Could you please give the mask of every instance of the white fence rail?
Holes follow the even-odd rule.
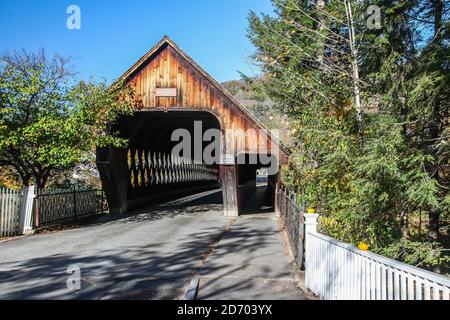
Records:
[[[0,188],[0,238],[31,233],[39,227],[43,227],[80,218],[84,218],[98,214],[103,213],[107,210],[107,204],[102,190],[56,190],[47,189],[37,191],[34,186],[29,186],[20,191],[16,191],[5,188]]]
[[[450,279],[435,273],[418,268],[366,251],[362,251],[351,245],[307,229],[306,236],[306,252],[305,277],[306,287],[322,299],[329,300],[450,300]]]
[[[6,237],[15,236],[19,232],[20,214],[21,207],[22,201],[22,192],[18,191],[11,190],[6,188],[0,188],[0,237]]]

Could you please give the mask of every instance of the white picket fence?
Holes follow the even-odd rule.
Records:
[[[0,237],[8,237],[17,235],[19,230],[20,218],[20,213],[23,195],[21,191],[16,191],[5,188],[0,188]]]
[[[317,217],[305,215],[306,221],[306,242],[305,281],[306,287],[322,299],[329,300],[450,300],[450,279],[440,275],[366,251],[362,251],[351,245],[319,233],[315,231],[315,223]]]

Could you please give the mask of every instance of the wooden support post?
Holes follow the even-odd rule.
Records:
[[[220,172],[222,184],[223,197],[224,211],[224,215],[233,217],[234,216],[239,216],[238,199],[237,184],[237,180],[236,165],[220,165]]]
[[[97,149],[97,165],[102,183],[108,203],[110,213],[115,214],[123,214],[127,212],[128,180],[127,150],[111,147],[107,148]]]

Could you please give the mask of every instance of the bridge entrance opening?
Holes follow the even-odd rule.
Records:
[[[271,157],[270,155],[263,155],[247,154],[238,156],[237,161],[238,165],[237,169],[238,181],[239,214],[250,214],[274,212],[275,208],[275,195],[277,175],[271,172],[270,168],[262,158],[267,159]]]
[[[248,212],[244,205],[252,202],[252,191],[264,194],[258,210],[269,210],[273,207],[275,186],[278,182],[278,176],[268,174],[269,185],[256,187],[256,171],[265,167],[264,161],[244,164],[233,163],[237,152],[252,154],[266,153],[277,154],[277,167],[287,164],[289,155],[281,146],[275,134],[271,132],[248,110],[219,83],[168,37],[164,37],[129,69],[120,78],[135,88],[138,99],[134,115],[120,119],[115,129],[130,142],[127,148],[108,147],[97,150],[97,164],[111,213],[125,213],[130,208],[148,204],[154,201],[166,202],[166,197],[180,197],[181,194],[221,186],[223,211],[226,216],[236,216],[241,212]],[[195,137],[197,121],[201,121],[200,136],[210,129],[219,129],[219,135],[223,140],[223,147],[220,151],[219,160],[213,165],[193,160],[198,152],[193,152],[191,156],[175,157],[171,154],[172,148],[179,143],[171,139],[173,131],[183,129]],[[208,149],[212,141],[200,138],[200,146],[191,145],[195,151]],[[261,150],[260,146],[267,146],[266,151]],[[245,139],[240,140],[242,132]]]
[[[109,152],[115,167],[123,173],[114,185],[104,185],[104,188],[122,186],[125,195],[122,206],[126,206],[126,210],[137,208],[163,202],[212,189],[220,188],[219,164],[206,164],[201,156],[198,158],[199,150],[202,156],[204,150],[212,141],[203,141],[202,137],[207,130],[212,129],[220,130],[220,123],[214,115],[208,112],[196,111],[138,111],[131,116],[127,116],[120,119],[113,129],[123,138],[128,140],[128,148],[120,149],[112,148]],[[185,152],[173,153],[174,147],[180,144],[180,142],[186,143],[190,148],[184,148]],[[174,139],[174,132],[183,133],[181,138],[179,133]],[[117,197],[118,192],[108,192]],[[103,182],[109,177],[102,177]],[[107,201],[116,201],[114,198]]]

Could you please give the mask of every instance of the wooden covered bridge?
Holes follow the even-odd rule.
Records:
[[[274,205],[279,183],[279,167],[287,162],[288,154],[282,148],[274,135],[213,78],[166,36],[148,52],[122,76],[127,82],[133,82],[141,99],[141,105],[132,116],[122,117],[114,127],[122,137],[129,139],[128,149],[108,148],[97,150],[97,164],[111,211],[115,213],[124,213],[130,208],[158,200],[196,192],[205,188],[218,187],[222,189],[225,216],[238,216],[243,202],[254,188],[257,170],[269,166],[276,169],[269,172],[268,196]],[[192,139],[191,151],[186,154],[174,154],[173,151],[180,140],[173,139],[176,131],[191,135]],[[206,150],[211,142],[218,142],[214,132],[219,132],[220,137],[219,151]],[[206,163],[201,156],[206,151],[210,151],[216,161]]]

